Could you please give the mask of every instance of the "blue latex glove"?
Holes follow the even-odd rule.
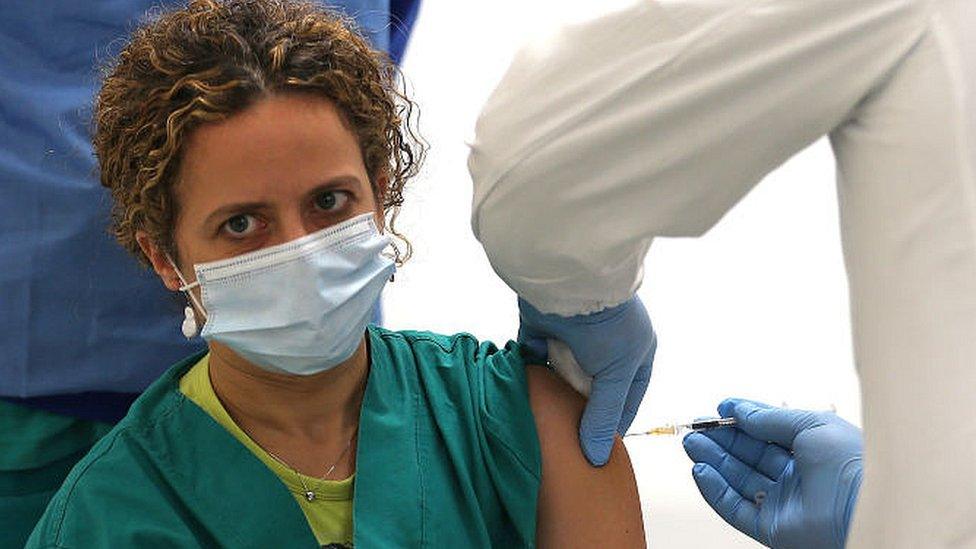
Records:
[[[582,369],[593,378],[591,393],[579,428],[581,448],[588,461],[597,467],[607,463],[616,433],[625,433],[637,412],[649,382],[657,341],[647,312],[640,299],[635,296],[619,305],[594,314],[566,317],[542,313],[525,301],[519,298],[520,318],[519,341],[540,359],[547,358],[547,339],[556,339],[565,343],[571,350]]]
[[[687,435],[683,442],[687,453],[694,462],[693,476],[706,502],[729,524],[763,544],[775,548],[808,549],[843,548],[861,482],[863,442],[859,429],[832,413],[777,408],[748,400],[727,399],[718,406],[720,416],[737,418],[738,426]]]

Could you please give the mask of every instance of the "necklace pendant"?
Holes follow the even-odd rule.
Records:
[[[307,490],[304,494],[307,501],[312,502],[316,499],[315,493],[311,490]]]

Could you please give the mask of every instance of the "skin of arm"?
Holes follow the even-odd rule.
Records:
[[[530,366],[526,368],[531,406],[534,414],[542,455],[542,478],[537,509],[537,546],[541,548],[602,547],[646,547],[639,496],[631,463],[622,440],[617,436],[608,462],[600,468],[591,466],[579,450],[578,427],[586,401],[555,373],[541,366]]]

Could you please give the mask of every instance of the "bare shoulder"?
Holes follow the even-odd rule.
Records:
[[[575,432],[575,427],[568,424],[578,422],[586,403],[585,398],[574,390],[553,371],[541,366],[527,366],[526,371],[531,406],[535,415],[537,428],[549,435],[571,431]],[[554,427],[556,432],[551,432]]]
[[[555,373],[541,366],[528,366],[526,370],[530,399],[539,438],[542,456],[542,478],[538,506],[537,542],[539,547],[590,547],[595,546],[644,547],[645,540],[639,499],[632,467],[625,447],[618,436],[608,464],[595,468],[586,461],[579,446],[578,429],[586,401]]]

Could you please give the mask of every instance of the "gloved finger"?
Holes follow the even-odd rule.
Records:
[[[626,397],[623,411],[621,419],[618,425],[617,432],[623,435],[628,431],[638,411],[647,389],[651,377],[653,362],[655,351],[655,346],[651,350],[642,362],[636,373]]]
[[[755,504],[746,500],[733,489],[717,471],[706,463],[696,463],[693,467],[692,474],[700,492],[705,500],[713,510],[729,524],[738,530],[761,542],[758,526],[759,509]]]
[[[519,326],[518,337],[518,341],[524,347],[532,361],[544,364],[548,359],[548,344],[546,335],[532,328],[524,323]]]
[[[817,414],[809,411],[770,407],[764,404],[742,399],[728,399],[720,405],[720,410],[725,411],[737,420],[737,427],[756,439],[775,443],[786,449],[792,449],[795,438],[801,432],[822,423]]]
[[[743,430],[732,427],[733,428],[719,428],[706,431],[703,434],[714,441],[742,461],[754,466],[759,460],[767,444],[766,442],[755,439],[749,436]]]
[[[625,399],[634,376],[620,377],[618,369],[608,369],[606,374],[594,376],[590,396],[582,417],[579,430],[581,447],[588,461],[595,466],[603,466],[608,459],[622,415]]]
[[[749,436],[745,431],[737,428],[725,428],[706,431],[702,434],[715,442],[745,464],[757,470],[768,478],[775,480],[779,479],[792,457],[788,451],[777,445],[764,442]]]
[[[775,483],[760,472],[737,459],[708,437],[698,433],[692,433],[685,437],[683,444],[686,452],[691,459],[698,463],[706,463],[718,472],[732,488],[742,496],[751,501],[755,501],[757,493],[767,494],[775,487]]]
[[[775,408],[774,406],[757,401],[741,398],[731,397],[725,399],[718,405],[717,409],[721,417],[732,417],[735,406],[739,403],[744,402],[751,403],[757,407],[771,409]]]

